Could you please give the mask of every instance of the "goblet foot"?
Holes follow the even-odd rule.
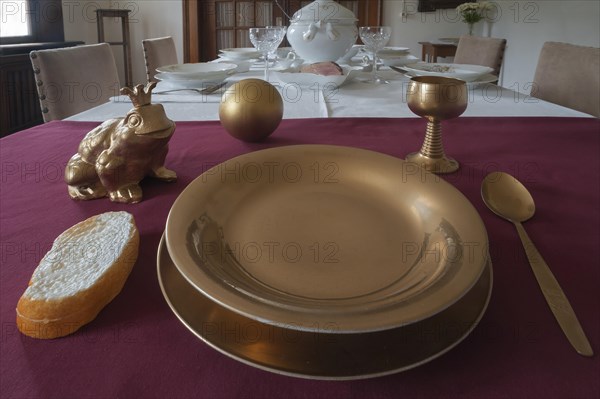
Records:
[[[444,155],[441,157],[434,158],[426,156],[420,152],[417,152],[406,155],[406,161],[418,164],[421,167],[429,172],[440,174],[452,173],[459,169],[459,163],[455,160],[451,158]]]

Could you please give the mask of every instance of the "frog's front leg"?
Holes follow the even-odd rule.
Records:
[[[175,172],[166,168],[167,167],[161,166],[159,168],[153,169],[149,175],[152,177],[168,182],[172,182],[177,180],[177,176]]]
[[[168,151],[168,147],[166,144],[163,148],[156,153],[151,162],[149,176],[165,181],[170,182],[174,181],[178,178],[175,172],[166,168],[164,165],[165,161]]]
[[[132,164],[128,165],[122,157],[113,154],[106,150],[98,158],[96,165],[96,169],[101,182],[108,192],[109,199],[114,202],[131,203],[136,203],[142,200],[142,190],[138,183],[143,176],[139,176],[139,170]]]

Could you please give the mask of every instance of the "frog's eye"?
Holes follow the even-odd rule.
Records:
[[[127,123],[128,126],[134,128],[140,125],[142,121],[142,119],[140,115],[133,113],[135,114],[131,114],[128,118]]]

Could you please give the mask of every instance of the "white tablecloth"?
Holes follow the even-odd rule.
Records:
[[[379,73],[391,82],[385,85],[376,85],[363,82],[369,73],[360,73],[352,79],[348,79],[342,87],[332,90],[318,90],[314,87],[301,89],[297,85],[280,83],[272,77],[270,81],[278,86],[284,102],[284,119],[333,117],[415,117],[406,104],[406,91],[409,79],[402,74],[386,69]],[[469,86],[469,104],[463,116],[467,117],[490,116],[500,116],[504,117],[521,116],[590,117],[588,115],[491,84]],[[179,121],[218,120],[218,111],[222,90],[212,95],[200,94],[189,91],[169,94],[153,95],[152,102],[162,103],[170,120]],[[74,121],[103,121],[111,118],[124,116],[133,106],[127,97],[119,96],[107,103],[68,118]],[[233,82],[248,78],[262,78],[262,71],[252,70],[229,78]],[[165,87],[160,82],[155,91],[159,91]]]

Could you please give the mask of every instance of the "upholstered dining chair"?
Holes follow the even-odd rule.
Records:
[[[149,82],[156,81],[155,77],[154,77],[157,72],[155,69],[161,66],[176,64],[178,63],[177,55],[175,45],[173,38],[169,36],[170,37],[166,37],[147,39],[142,40],[142,45],[144,54],[147,79]]]
[[[540,52],[531,90],[531,96],[589,114],[600,118],[600,48],[588,47],[565,43],[555,42],[546,42]]]
[[[486,66],[494,69],[492,73],[499,77],[506,45],[506,39],[472,36],[461,36],[459,40],[454,58],[454,63],[461,64],[468,64]]]
[[[120,86],[117,68],[113,54],[109,44],[101,43],[102,44],[85,45],[66,48],[32,51],[30,55],[44,122],[66,118],[106,102],[112,97],[119,94]]]

